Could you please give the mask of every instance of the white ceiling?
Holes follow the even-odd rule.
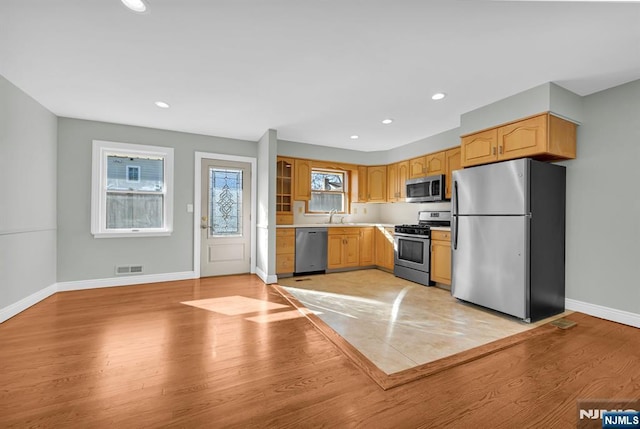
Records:
[[[117,0],[0,0],[0,73],[58,116],[104,121],[257,141],[268,128],[276,129],[280,139],[369,151],[396,147],[458,126],[460,114],[549,81],[583,95],[640,78],[640,3],[558,2],[498,2],[475,0],[312,0],[149,0],[150,14],[133,14]],[[449,95],[443,101],[431,101],[431,95],[441,90]],[[158,99],[168,102],[172,108],[164,110],[153,105]],[[385,127],[380,121],[389,116],[396,122]],[[351,141],[352,133],[361,137]]]

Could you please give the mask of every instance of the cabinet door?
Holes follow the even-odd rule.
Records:
[[[295,254],[277,254],[276,257],[276,274],[294,273],[295,268]]]
[[[348,267],[352,267],[360,265],[360,255],[359,251],[360,249],[359,238],[359,234],[344,235],[343,260],[343,266]]]
[[[376,266],[383,267],[393,271],[394,265],[394,253],[393,230],[392,228],[375,228],[374,237],[375,235],[375,253],[374,261]]]
[[[453,171],[461,169],[461,151],[459,147],[450,149],[445,152],[446,174],[445,182],[446,194],[446,198],[451,198],[452,188],[452,173]]]
[[[360,228],[360,239],[359,243],[360,249],[360,266],[369,266],[374,264],[374,227],[368,227],[366,228]]]
[[[451,248],[450,241],[439,241],[433,240],[431,244],[431,270],[430,277],[432,281],[448,285],[451,285]]]
[[[463,167],[488,163],[493,162],[497,160],[497,128],[462,137],[461,144],[461,159]]]
[[[498,159],[503,160],[533,156],[547,152],[547,114],[526,119],[506,126],[499,127],[497,131],[498,145]]]
[[[294,200],[308,201],[311,197],[311,162],[307,160],[296,159],[294,163],[294,175],[295,179],[294,188]]]
[[[367,202],[368,188],[367,184],[368,180],[367,166],[358,166],[358,192],[357,196],[358,198],[358,202]]]
[[[368,172],[368,181],[367,185],[368,189],[368,202],[386,202],[386,166],[369,166],[367,170]]]
[[[390,270],[394,270],[394,247],[393,228],[385,228],[385,236],[384,263],[383,267],[384,267]]]
[[[328,235],[328,263],[327,267],[330,269],[336,268],[340,268],[344,266],[343,258],[344,236],[342,235]]]
[[[432,175],[445,174],[445,151],[434,153],[426,156],[426,161],[427,175]]]
[[[387,180],[387,195],[386,200],[389,202],[394,202],[398,200],[399,192],[398,187],[397,164],[391,164],[387,166],[387,170],[386,174]]]
[[[399,197],[399,201],[404,201],[406,197],[406,182],[409,178],[410,168],[410,161],[404,161],[397,164],[397,178]]]
[[[415,178],[422,177],[426,176],[426,156],[422,156],[409,160],[409,178]]]

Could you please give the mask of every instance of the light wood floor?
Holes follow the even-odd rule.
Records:
[[[285,299],[256,277],[249,275],[60,293],[49,298],[0,325],[0,427],[242,427],[354,427],[383,428],[446,427],[453,428],[576,427],[578,399],[623,399],[640,397],[640,330],[576,313],[570,317],[579,323],[570,331],[554,330],[477,360],[389,390],[384,391],[348,359],[304,317],[300,317]],[[214,300],[208,310],[181,302],[236,296],[235,314],[217,313]],[[286,306],[272,309],[260,300]]]

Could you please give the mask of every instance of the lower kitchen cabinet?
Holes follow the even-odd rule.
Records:
[[[276,231],[276,274],[286,274],[293,273],[295,269],[295,228],[278,228]]]
[[[451,285],[451,233],[447,231],[431,230],[431,265],[430,280],[447,285]]]
[[[393,228],[387,228],[375,227],[375,265],[392,271],[394,267],[394,253]]]
[[[375,251],[374,242],[374,227],[362,227],[358,229],[360,230],[359,237],[360,257],[359,266],[370,266],[374,265],[374,255]]]
[[[328,261],[327,268],[332,269],[351,267],[356,267],[360,265],[360,228],[346,227],[332,227],[328,229],[328,253],[327,257]]]

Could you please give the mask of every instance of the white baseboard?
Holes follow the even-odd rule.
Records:
[[[0,323],[1,323],[43,300],[57,292],[57,284],[53,284],[43,289],[24,298],[19,301],[8,306],[0,309]]]
[[[196,273],[191,270],[186,272],[169,273],[119,277],[63,282],[57,283],[58,287],[57,291],[70,291],[91,289],[98,288],[123,286],[150,283],[185,280],[197,278]]]
[[[640,314],[625,311],[602,306],[566,298],[565,301],[565,308],[568,310],[581,312],[590,315],[604,319],[640,328]]]
[[[266,284],[270,284],[277,283],[277,276],[275,275],[267,275],[263,270],[258,267],[256,267],[256,275]]]

